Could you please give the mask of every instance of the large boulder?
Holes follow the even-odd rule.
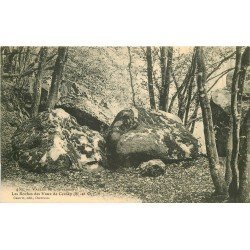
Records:
[[[199,146],[198,141],[182,124],[179,118],[171,114],[164,112],[150,112],[142,108],[134,108],[132,109],[123,110],[117,114],[117,115],[109,129],[106,140],[107,142],[107,149],[108,165],[112,168],[116,168],[120,166],[137,166],[141,163],[153,159],[159,159],[165,162],[184,160],[197,157],[199,154]]]
[[[105,131],[109,126],[111,124],[112,118],[111,119],[112,114],[110,113],[108,108],[105,107],[100,105],[99,103],[95,103],[94,100],[90,100],[87,95],[81,94],[76,95],[76,94],[72,95],[68,95],[60,98],[59,102],[57,103],[57,107],[63,109],[71,115],[75,117],[77,121],[80,125],[87,126],[93,130],[101,132]]]
[[[103,137],[98,132],[90,130],[89,127],[81,126],[76,122],[74,117],[71,116],[62,109],[55,109],[50,112],[46,111],[41,113],[36,117],[28,120],[22,123],[12,137],[12,146],[15,159],[16,159],[21,166],[33,171],[39,172],[44,171],[55,171],[63,169],[70,169],[95,168],[100,165],[105,163],[105,143]]]

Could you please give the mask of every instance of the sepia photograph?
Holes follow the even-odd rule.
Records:
[[[0,29],[0,248],[6,250],[84,249],[133,250],[176,250],[247,249],[249,244],[250,165],[249,161],[250,133],[250,63],[249,0],[230,1],[164,0],[145,1],[125,0],[79,0],[63,1],[2,0],[1,4]]]
[[[195,46],[191,47],[177,46],[76,46],[1,46],[1,187],[0,198],[1,202],[123,202],[156,203],[222,203],[249,202],[249,161],[248,157],[250,118],[249,104],[250,96],[250,46]]]

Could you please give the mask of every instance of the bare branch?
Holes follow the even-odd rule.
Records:
[[[212,77],[207,79],[207,81],[209,81],[221,75],[224,75],[229,72],[233,70],[235,68],[231,67],[233,68],[230,68]]]
[[[235,68],[231,68],[227,70],[221,73],[224,73],[219,76],[219,77],[207,91],[208,92],[210,92],[212,89],[223,76],[234,69]]]
[[[235,54],[235,52],[231,53],[231,54],[224,58],[219,62],[218,63],[218,64],[211,72],[207,74],[207,78],[208,80],[210,76],[220,68],[222,64],[232,58]]]

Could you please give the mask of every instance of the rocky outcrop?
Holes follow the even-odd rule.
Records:
[[[79,124],[84,126],[88,126],[90,129],[101,132],[106,130],[109,126],[111,124],[112,114],[111,115],[108,109],[94,102],[89,100],[88,97],[80,95],[68,95],[68,96],[60,98],[59,102],[57,103],[57,107],[63,109],[71,115],[74,116]]]
[[[63,169],[79,169],[86,168],[91,170],[105,164],[105,143],[103,137],[98,132],[90,130],[89,127],[81,126],[76,122],[74,117],[71,116],[62,109],[56,109],[49,112],[42,112],[36,117],[28,120],[22,123],[12,137],[12,146],[15,159],[16,159],[21,166],[33,171],[39,172],[50,171],[57,171]]]
[[[139,169],[140,175],[144,177],[157,177],[164,174],[165,172],[165,165],[161,160],[157,159],[153,160],[152,160],[145,162],[144,161],[141,165],[140,163]]]
[[[153,159],[159,159],[165,162],[184,160],[197,157],[199,154],[199,149],[198,140],[192,136],[190,132],[183,126],[179,118],[171,114],[164,112],[150,112],[142,108],[135,108],[133,109],[123,110],[119,112],[111,125],[107,134],[107,149],[108,165],[112,168],[116,168],[120,166],[137,166],[141,163]]]
[[[211,94],[211,101],[210,101],[212,113],[215,132],[216,139],[216,143],[218,154],[221,157],[226,157],[227,151],[227,144],[229,136],[230,130],[231,105],[231,93],[229,90],[225,89],[219,89],[221,90],[217,90]],[[248,95],[244,95],[242,106],[242,116],[241,123],[249,110],[249,103],[250,99]],[[247,91],[246,94],[248,93]]]

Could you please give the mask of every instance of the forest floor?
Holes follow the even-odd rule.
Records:
[[[30,172],[18,166],[18,164],[12,160],[2,157],[2,184],[18,187],[41,188],[48,190],[80,190],[84,193],[83,202],[88,197],[96,198],[96,200],[103,198],[106,202],[109,196],[111,201],[140,202],[184,202],[188,203],[195,202],[212,202],[211,195],[213,191],[213,187],[206,159],[200,158],[189,163],[175,164],[171,164],[167,166],[167,170],[164,175],[157,177],[143,177],[138,173],[136,169],[129,168],[116,171],[112,171],[104,169],[100,172],[78,171],[72,171],[72,170],[54,173],[38,173]]]

